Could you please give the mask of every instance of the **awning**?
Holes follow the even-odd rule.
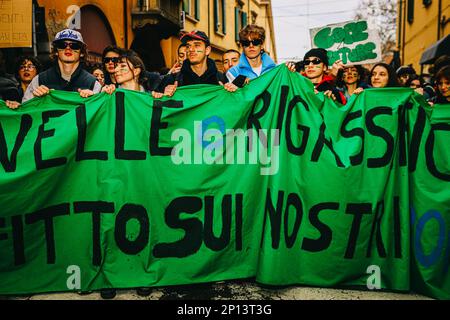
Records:
[[[439,40],[428,48],[426,49],[422,55],[419,63],[422,65],[425,64],[429,64],[433,63],[435,59],[436,59],[440,56],[445,54],[450,55],[450,34],[445,37]]]

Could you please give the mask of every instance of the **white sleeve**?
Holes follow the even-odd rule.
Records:
[[[226,74],[226,76],[228,79],[231,84],[234,80],[236,78],[228,71]]]
[[[101,84],[97,81],[96,80],[93,90],[94,94],[100,93],[102,88]]]
[[[39,75],[36,75],[32,80],[28,86],[26,90],[22,99],[22,103],[23,103],[33,98],[34,98],[33,91],[37,88],[39,87]]]

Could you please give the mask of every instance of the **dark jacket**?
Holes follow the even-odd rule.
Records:
[[[161,82],[163,78],[158,72],[153,72],[145,71],[145,76],[146,80],[143,84],[145,90],[150,92],[152,91],[156,91],[161,83]]]
[[[20,102],[21,100],[20,94],[18,89],[17,82],[12,80],[11,78],[6,75],[4,76],[0,76],[0,99],[5,100],[10,100]]]
[[[351,96],[349,94],[347,90],[347,88],[345,84],[344,83],[342,87],[337,87],[337,88],[344,96],[347,101],[349,100]],[[366,89],[371,88],[367,83],[363,82],[359,82],[357,85],[357,88],[361,88]]]
[[[106,85],[110,85],[114,83],[112,82],[110,74],[104,69],[103,68],[104,76],[104,84]]]
[[[215,62],[211,59],[207,57],[207,69],[205,73],[199,76],[192,70],[189,60],[185,60],[181,69],[180,73],[170,74],[166,75],[162,80],[160,85],[157,91],[164,92],[164,88],[168,85],[174,84],[177,80],[179,87],[183,86],[199,84],[206,84],[219,85],[219,82],[226,83],[228,82],[226,76],[222,73],[218,71]]]
[[[434,104],[450,104],[450,102],[443,96],[440,93],[430,99],[428,101],[433,103]]]
[[[72,75],[70,81],[67,81],[62,78],[59,66],[56,64],[47,70],[39,74],[39,85],[44,85],[51,89],[61,90],[66,91],[73,91],[77,92],[79,88],[80,89],[88,89],[93,90],[96,82],[96,78],[91,74],[82,68],[81,63]]]
[[[329,90],[333,93],[336,98],[336,101],[342,104],[346,104],[346,99],[343,93],[337,89],[334,85],[334,78],[327,75],[324,75],[322,81],[318,84],[315,85],[315,89],[319,91],[320,92],[324,92]]]

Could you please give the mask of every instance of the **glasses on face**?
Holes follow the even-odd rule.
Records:
[[[249,47],[251,43],[254,46],[258,46],[262,44],[262,40],[260,39],[255,39],[253,40],[241,40],[240,43],[241,43],[243,47]]]
[[[311,62],[313,65],[317,65],[321,63],[322,61],[320,59],[316,58],[314,59],[308,59],[304,60],[304,65],[306,66],[310,64]]]
[[[37,68],[33,65],[31,64],[29,65],[21,65],[19,68],[19,70],[33,70]]]
[[[107,57],[103,58],[103,63],[106,64],[107,64],[111,62],[115,64],[117,64],[119,61],[119,57]]]
[[[54,44],[57,49],[62,50],[66,49],[68,47],[73,50],[79,50],[82,48],[82,44],[77,42],[70,42],[62,41],[58,41],[54,43]]]

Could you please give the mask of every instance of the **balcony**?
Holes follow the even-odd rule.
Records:
[[[132,28],[135,29],[143,28],[146,24],[157,26],[171,34],[178,32],[181,24],[180,17],[181,12],[180,7],[181,0],[134,0],[132,12]]]

